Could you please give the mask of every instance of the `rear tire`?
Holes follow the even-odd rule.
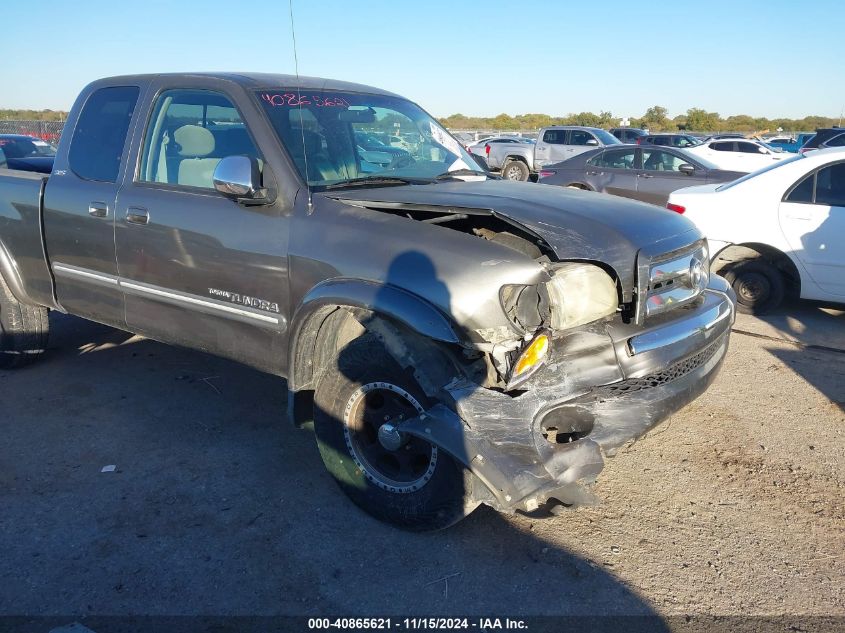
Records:
[[[725,278],[732,286],[737,296],[737,306],[739,311],[748,314],[761,315],[776,308],[783,302],[785,287],[784,278],[782,272],[764,259],[748,259],[731,264],[722,271]]]
[[[529,177],[530,172],[526,164],[519,160],[512,160],[507,162],[502,169],[502,176],[504,180],[523,181],[527,181]]]
[[[320,379],[314,398],[314,426],[320,454],[327,469],[347,496],[358,506],[376,519],[406,530],[419,531],[443,529],[466,517],[476,507],[472,500],[472,475],[442,450],[418,438],[405,438],[401,447],[389,451],[380,441],[379,428],[387,423],[414,417],[432,404],[411,374],[403,370],[386,352],[374,336],[366,334],[346,346]]]
[[[37,360],[46,348],[49,332],[48,309],[22,304],[14,297],[4,279],[0,275],[0,369],[11,369],[23,367]]]

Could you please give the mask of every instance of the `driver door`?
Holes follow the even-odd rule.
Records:
[[[665,149],[659,149],[642,148],[642,169],[638,170],[637,176],[637,198],[645,202],[662,206],[668,202],[669,194],[674,191],[683,187],[706,184],[706,173],[700,168],[688,173],[682,172],[679,167],[685,164],[695,168],[691,163],[680,155]]]
[[[278,363],[280,333],[285,329],[288,293],[287,257],[288,217],[273,206],[244,206],[216,191],[212,179],[215,167],[225,156],[242,155],[254,157],[267,169],[234,97],[199,84],[180,87],[158,86],[159,94],[146,118],[148,122],[140,146],[137,170],[121,190],[116,203],[115,235],[121,286],[125,294],[126,318],[129,329],[158,340],[190,346],[272,370]]]

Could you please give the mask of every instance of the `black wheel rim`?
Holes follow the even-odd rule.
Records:
[[[405,390],[390,383],[378,382],[362,385],[348,400],[344,414],[344,433],[347,447],[357,467],[368,480],[383,490],[399,494],[406,494],[415,492],[427,484],[434,472],[438,457],[437,448],[421,439],[411,436],[405,437],[403,444],[396,450],[387,450],[378,439],[378,428],[389,422],[396,425],[423,412],[423,408],[415,398]]]
[[[771,292],[771,285],[767,277],[755,272],[744,274],[736,279],[735,290],[739,300],[746,305],[758,305],[766,302]]]

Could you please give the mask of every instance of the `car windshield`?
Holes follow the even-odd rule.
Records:
[[[368,177],[375,184],[399,182],[403,179],[419,182],[434,182],[439,175],[460,170],[463,177],[468,170],[481,176],[487,175],[466,150],[433,118],[412,102],[398,97],[339,91],[299,91],[295,88],[261,89],[256,94],[275,130],[304,180],[314,187],[333,186],[348,182],[360,185]]]
[[[599,129],[593,131],[594,135],[599,138],[604,145],[621,144],[621,141],[616,137],[604,130]]]
[[[48,143],[37,138],[0,138],[0,144],[7,158],[51,157],[56,156],[56,147]]]
[[[771,164],[771,165],[745,175],[731,182],[723,184],[716,188],[716,191],[720,191],[732,188],[734,186],[759,175],[781,167],[794,161],[804,159],[804,154],[797,154],[791,157]]]

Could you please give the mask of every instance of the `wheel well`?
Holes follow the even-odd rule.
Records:
[[[712,259],[711,268],[716,274],[728,269],[735,263],[753,259],[762,259],[776,268],[783,274],[788,290],[793,298],[800,296],[801,280],[800,272],[792,259],[782,251],[769,245],[757,243],[745,243],[743,244],[733,244],[718,252]]]
[[[574,182],[576,183],[571,183],[565,186],[570,188],[574,188],[587,191],[592,191],[592,188],[588,185],[582,183]]]
[[[517,161],[521,162],[527,166],[528,164],[527,160],[523,156],[515,155],[517,156],[512,155],[508,155],[505,159],[504,163],[506,164],[509,162]]]
[[[301,327],[296,342],[288,386],[288,413],[291,420],[298,426],[312,419],[313,405],[313,394],[323,372],[349,342],[369,331],[375,334],[382,342],[386,349],[403,368],[411,368],[419,384],[428,395],[432,396],[457,375],[474,376],[477,381],[483,381],[487,373],[487,367],[484,363],[461,354],[460,346],[443,343],[427,337],[390,318],[365,309],[347,306],[327,306],[316,311]]]

